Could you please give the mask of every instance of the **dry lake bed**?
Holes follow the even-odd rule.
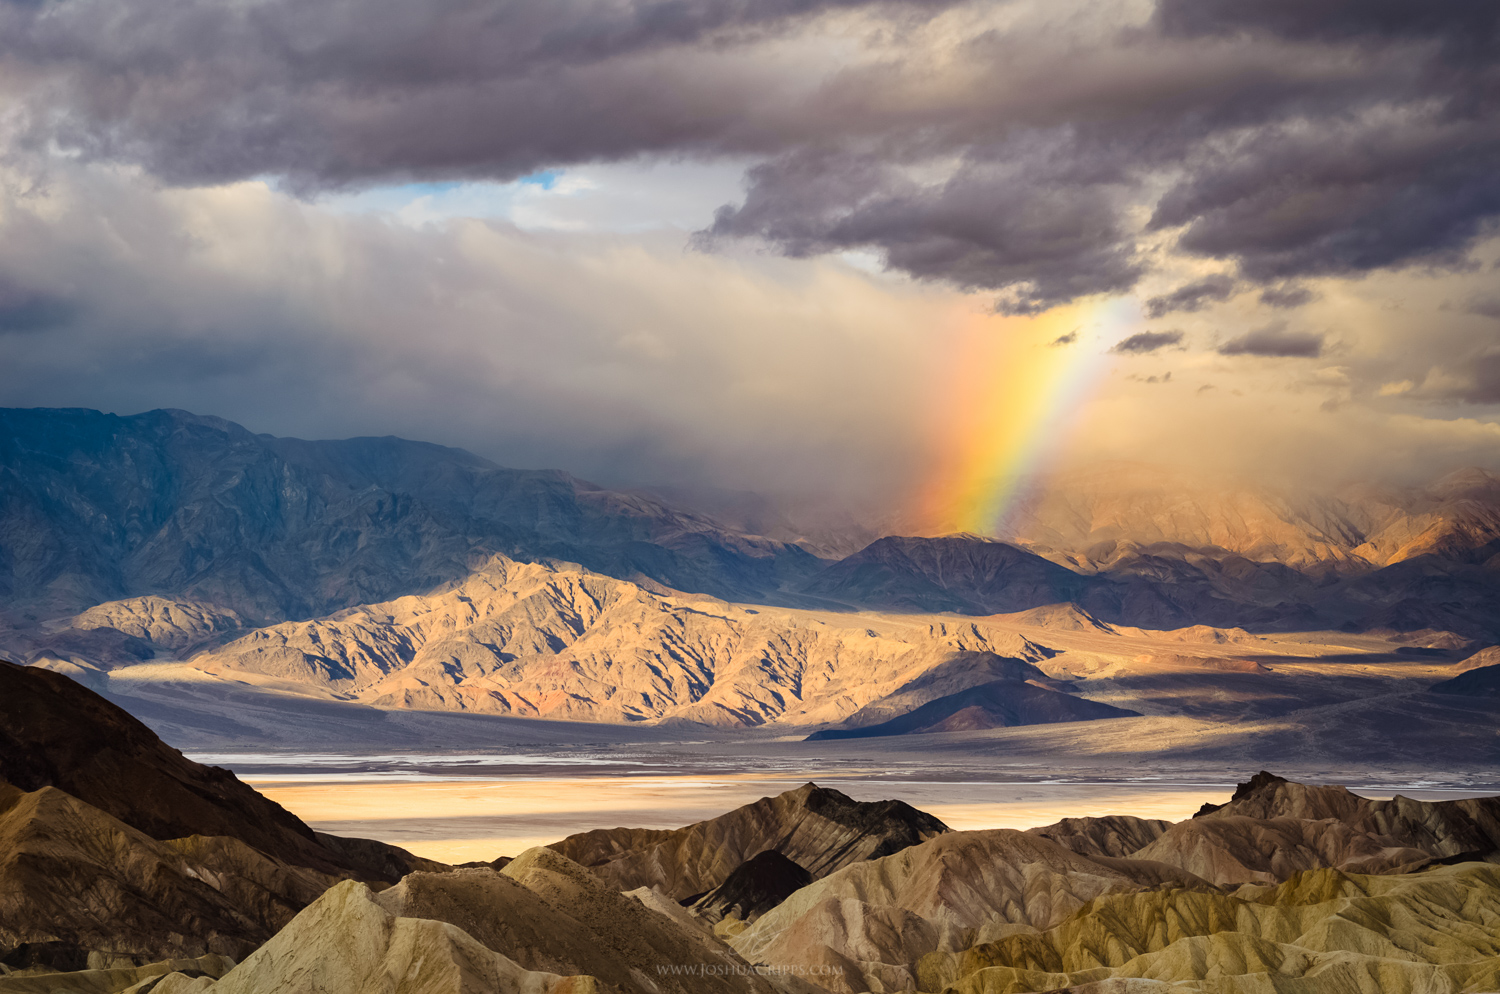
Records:
[[[835,769],[671,771],[654,762],[605,757],[426,756],[256,755],[195,755],[198,760],[234,768],[245,780],[322,832],[376,839],[401,846],[421,856],[451,863],[494,859],[590,829],[616,827],[674,828],[721,814],[740,805],[814,781],[860,800],[900,799],[934,815],[956,830],[1036,827],[1070,817],[1124,814],[1169,820],[1188,818],[1204,804],[1226,801],[1235,787],[1234,779],[1091,781],[1074,776],[1000,781],[946,769],[942,779],[923,779],[916,770],[890,771],[845,764]],[[1446,788],[1421,783],[1360,785],[1357,792],[1372,797],[1407,796],[1433,800],[1494,793],[1490,790]]]

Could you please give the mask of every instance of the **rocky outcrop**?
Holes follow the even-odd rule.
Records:
[[[1398,796],[1388,801],[1368,800],[1340,787],[1303,785],[1263,771],[1237,789],[1230,801],[1220,806],[1207,805],[1193,819],[1172,826],[1134,856],[1169,862],[1223,885],[1282,882],[1297,873],[1320,868],[1338,868],[1353,872],[1384,872],[1416,869],[1438,860],[1453,858],[1482,859],[1500,849],[1500,798],[1487,797],[1428,803]]]
[[[0,994],[152,994],[156,992],[167,994],[174,988],[181,994],[223,976],[235,965],[233,960],[215,953],[194,958],[161,960],[141,966],[109,965],[85,970],[62,972],[41,972],[26,969],[8,972],[4,965],[0,963]]]
[[[547,847],[588,868],[599,866],[629,854],[645,850],[674,837],[676,830],[659,829],[616,828],[612,829],[598,829],[570,836]]]
[[[266,944],[216,983],[189,986],[187,978],[165,978],[162,989],[193,994],[276,994],[287,991],[325,991],[329,994],[492,994],[496,991],[548,994],[782,994],[747,963],[700,926],[659,911],[603,885],[591,872],[548,849],[531,849],[519,856],[502,872],[477,867],[445,874],[414,873],[399,885],[376,894],[357,882],[343,882],[325,893]]]
[[[1028,833],[1045,838],[1081,855],[1088,856],[1125,857],[1140,850],[1158,838],[1172,825],[1168,821],[1127,816],[1067,818],[1051,825],[1027,829]]]
[[[1149,862],[1082,856],[1039,836],[1008,830],[950,833],[887,857],[849,866],[801,889],[730,941],[740,954],[753,961],[797,965],[830,991],[851,992],[914,989],[921,959],[937,951],[957,952],[1016,931],[1043,930],[1057,926],[1092,900],[1106,894],[1170,886],[1211,891],[1212,886],[1179,869]]]
[[[27,793],[0,781],[0,959],[13,968],[36,967],[78,971],[96,961],[133,963],[216,954],[239,960],[269,938],[333,882],[333,878],[269,857],[237,839],[195,837],[161,842],[52,786]]]
[[[194,994],[281,994],[288,991],[379,992],[383,994],[492,994],[496,991],[514,991],[520,994],[613,994],[614,989],[590,976],[563,976],[526,970],[509,958],[490,949],[460,929],[446,922],[397,916],[380,906],[367,886],[350,880],[331,889],[261,948],[215,983],[189,986],[169,977],[155,991],[190,991]]]
[[[809,783],[798,789],[751,803],[721,816],[671,832],[663,838],[603,862],[589,864],[594,873],[619,891],[651,886],[678,900],[697,898],[720,885],[747,859],[772,849],[804,868],[815,879],[845,866],[896,852],[948,831],[940,821],[900,801],[858,802],[839,792]],[[552,847],[563,852],[581,852],[584,845],[571,839]],[[587,847],[599,849],[598,833],[588,833]],[[635,830],[619,830],[622,840]]]
[[[1483,923],[1500,915],[1500,867],[1472,863],[1410,875],[1387,877],[1354,876],[1327,869],[1304,873],[1274,888],[1246,888],[1234,894],[1172,888],[1104,895],[1050,929],[1024,931],[962,950],[930,953],[919,964],[917,989],[965,994],[1063,990],[1084,994],[1198,992],[1205,994],[1259,994],[1266,991],[1336,991],[1351,994],[1422,994],[1433,991],[1487,991],[1500,986],[1500,940]]]
[[[591,955],[612,959],[634,979],[629,989],[682,994],[748,992],[772,994],[773,986],[750,970],[745,961],[703,929],[687,926],[613,889],[588,870],[545,847],[526,851],[499,872],[523,886],[553,908],[564,912],[591,933]]]
[[[766,850],[752,857],[734,869],[723,882],[692,905],[692,912],[710,923],[717,923],[729,917],[749,924],[781,903],[798,890],[812,882],[812,875],[798,864],[775,850]]]
[[[303,822],[223,769],[196,764],[162,742],[151,730],[117,706],[65,676],[43,669],[0,662],[0,778],[27,792],[53,786],[158,841],[198,835],[233,837],[281,861],[334,875],[352,873],[392,881],[418,864],[416,857],[380,843],[366,842],[361,849],[329,849]]]

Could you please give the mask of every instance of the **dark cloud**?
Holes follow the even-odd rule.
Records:
[[[1460,399],[1473,404],[1500,404],[1500,354],[1493,353],[1476,357],[1469,365],[1468,372],[1469,383],[1459,394]]]
[[[1400,0],[1224,0],[1158,0],[1155,20],[1168,32],[1189,35],[1231,35],[1252,30],[1290,39],[1332,42],[1373,39],[1396,40],[1427,38],[1442,41],[1446,55],[1467,54],[1478,56],[1493,54],[1500,30],[1500,7],[1488,0],[1428,0],[1419,4]]]
[[[1114,353],[1141,355],[1153,353],[1165,347],[1180,345],[1185,337],[1184,332],[1173,330],[1171,331],[1155,332],[1149,331],[1134,334],[1117,343],[1110,351]]]
[[[1443,370],[1435,386],[1431,380],[1420,389],[1419,395],[1438,400],[1455,401],[1471,405],[1500,405],[1500,351],[1490,349],[1476,355],[1472,354]]]
[[[872,250],[894,271],[997,295],[1005,312],[1032,312],[1065,300],[1131,289],[1148,267],[1147,240],[1225,263],[1239,280],[1277,287],[1306,276],[1359,274],[1394,266],[1460,267],[1500,214],[1500,75],[1493,1],[1161,0],[1147,23],[1129,23],[1114,6],[1051,18],[1034,2],[1009,2],[1002,27],[987,3],[931,32],[926,19],[961,0],[419,0],[333,0],[0,3],[0,91],[12,154],[60,148],[83,158],[131,163],[178,185],[274,175],[299,192],[408,180],[510,179],[544,168],[641,158],[751,159],[744,202],[721,210],[699,244],[754,237],[791,256]],[[1150,302],[1153,313],[1194,309],[1218,298],[1224,284],[1183,288]]]
[[[1284,285],[1266,287],[1259,296],[1260,302],[1268,306],[1285,309],[1292,309],[1305,305],[1316,298],[1316,293],[1307,287],[1294,284],[1282,284]]]
[[[0,278],[0,333],[40,331],[64,325],[75,317],[79,310],[78,304],[67,298],[43,291],[31,289]]]
[[[1118,193],[1110,182],[1072,170],[1058,148],[1042,139],[1015,151],[1015,161],[965,164],[941,184],[922,184],[867,156],[796,153],[750,169],[748,194],[742,206],[721,208],[701,244],[725,237],[753,236],[771,241],[792,257],[871,247],[883,251],[887,266],[924,279],[942,279],[966,289],[1008,290],[997,308],[1004,313],[1032,313],[1082,295],[1129,289],[1143,272],[1119,219]]]
[[[191,0],[165,7],[143,0],[125,0],[109,10],[84,4],[0,5],[0,65],[37,84],[19,94],[33,145],[57,143],[96,157],[138,162],[175,183],[220,182],[267,174],[286,176],[294,188],[309,190],[373,181],[520,176],[549,164],[624,158],[646,153],[785,148],[792,135],[758,134],[779,103],[801,96],[799,72],[753,58],[758,45],[796,33],[819,16],[871,7],[899,25],[951,4],[946,0],[521,0],[496,5],[478,0],[353,0],[311,5],[288,0],[254,0],[240,5]]]
[[[1202,279],[1182,286],[1168,294],[1151,298],[1146,301],[1145,311],[1148,317],[1157,318],[1173,312],[1196,312],[1212,303],[1225,301],[1235,292],[1236,284],[1232,277],[1221,274],[1212,274]]]
[[[1341,275],[1412,263],[1451,268],[1464,265],[1467,251],[1500,211],[1500,113],[1467,119],[1394,120],[1373,110],[1364,116],[1311,131],[1295,123],[1267,128],[1234,149],[1206,154],[1192,174],[1160,200],[1150,226],[1155,229],[1185,227],[1178,245],[1193,254],[1237,262],[1243,275],[1253,280],[1274,281],[1312,275]]]
[[[1217,352],[1227,356],[1250,355],[1266,357],[1289,357],[1314,358],[1322,354],[1324,341],[1321,335],[1287,331],[1283,324],[1278,323],[1240,336],[1220,346]]]
[[[1472,297],[1465,303],[1464,310],[1469,313],[1492,318],[1500,319],[1500,294],[1490,294],[1488,295],[1476,295]]]
[[[1073,330],[1057,338],[1050,343],[1052,347],[1061,347],[1075,344],[1078,340],[1078,329]]]

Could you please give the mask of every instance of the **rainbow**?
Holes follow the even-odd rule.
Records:
[[[990,535],[1003,534],[1008,519],[1030,484],[1062,450],[1079,409],[1096,389],[1112,365],[1108,349],[1140,322],[1139,304],[1132,298],[1114,298],[1102,302],[1067,305],[1028,318],[970,314],[957,331],[958,343],[936,426],[935,465],[918,500],[918,518],[927,534],[962,532]]]

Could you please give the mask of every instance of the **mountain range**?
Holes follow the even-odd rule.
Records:
[[[639,493],[607,490],[556,471],[508,470],[461,450],[388,437],[313,442],[259,435],[224,420],[168,410],[124,417],[83,410],[8,409],[0,411],[0,584],[12,621],[40,620],[131,597],[154,596],[204,603],[250,624],[315,617],[452,582],[494,555],[575,563],[604,575],[745,602],[993,613],[1073,601],[1115,622],[1282,623],[1309,611],[1343,623],[1368,624],[1420,608],[1402,602],[1414,598],[1438,614],[1488,582],[1500,564],[1500,477],[1470,468],[1413,491],[1357,487],[1337,496],[1280,494],[1251,484],[1215,486],[1160,468],[1115,464],[1063,475],[1034,490],[1011,519],[1008,543],[968,536],[880,538],[839,561],[820,559],[798,544],[755,536]]]
[[[739,727],[794,725],[838,739],[876,727],[917,735],[1161,713],[1213,715],[1226,690],[1248,680],[1242,700],[1293,699],[1319,707],[1364,691],[1334,676],[1340,652],[1391,654],[1413,664],[1401,692],[1421,692],[1456,675],[1439,671],[1500,640],[1500,479],[1468,470],[1413,491],[1362,489],[1335,496],[1289,496],[1251,485],[1212,485],[1138,467],[1103,466],[1034,491],[1021,506],[1010,541],[970,535],[880,537],[837,561],[818,557],[838,543],[763,538],[640,493],[607,490],[558,472],[508,470],[464,451],[388,437],[315,442],[256,435],[230,422],[170,410],[124,417],[79,410],[0,410],[0,653],[53,669],[130,702],[160,686],[207,682],[388,709],[464,711],[532,718]],[[1196,700],[1183,698],[1184,676],[1154,676],[1175,653],[1201,683]],[[1329,660],[1315,680],[1306,643]],[[1489,686],[1483,671],[1457,686]]]

